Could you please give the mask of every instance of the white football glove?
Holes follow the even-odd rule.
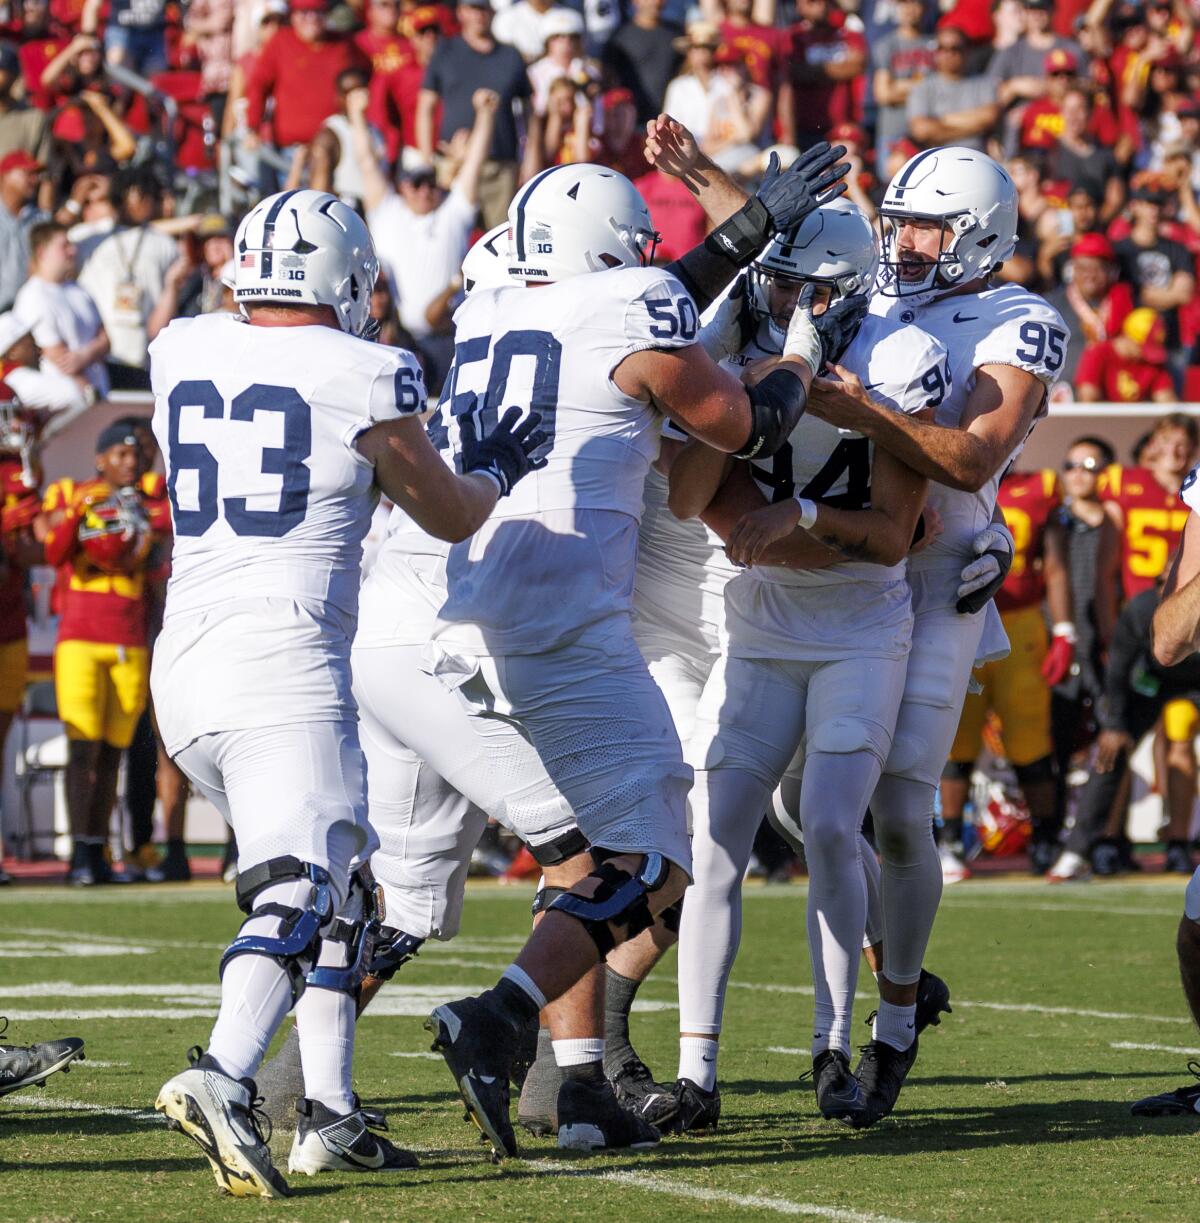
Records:
[[[748,287],[746,277],[741,276],[734,284],[726,298],[721,302],[710,321],[699,330],[698,341],[712,359],[718,363],[741,352],[752,337],[748,334],[749,312],[747,299]]]
[[[957,596],[956,610],[961,614],[972,614],[981,610],[1001,587],[1012,565],[1014,553],[1014,541],[1007,527],[995,522],[973,536],[972,551],[976,558],[967,564],[961,572]]]
[[[824,363],[821,337],[814,322],[811,312],[811,305],[816,286],[810,283],[805,286],[790,320],[782,351],[784,355],[799,358],[809,366],[814,377],[818,375]]]

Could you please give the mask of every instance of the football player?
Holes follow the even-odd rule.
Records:
[[[1183,533],[1182,544],[1169,572],[1152,624],[1153,658],[1161,667],[1195,666],[1200,645],[1200,473],[1200,469],[1193,469],[1183,482],[1181,495],[1190,512]],[[1200,868],[1196,868],[1185,891],[1184,910],[1177,933],[1176,949],[1186,1001],[1194,1021],[1200,1026]],[[1140,1100],[1130,1110],[1137,1116],[1183,1115],[1192,1116],[1200,1112],[1200,1081],[1195,1081],[1180,1088]]]
[[[680,1128],[698,1129],[714,1123],[720,1110],[715,1073],[725,991],[740,937],[741,887],[760,817],[803,743],[799,812],[809,870],[808,929],[816,993],[813,1056],[818,1105],[824,1115],[857,1124],[865,1114],[864,1094],[849,1070],[851,1008],[867,911],[859,849],[861,822],[891,745],[892,729],[903,690],[912,619],[904,566],[924,502],[926,480],[881,448],[806,414],[771,463],[752,462],[739,472],[710,450],[691,443],[672,465],[670,503],[676,513],[734,515],[727,546],[730,559],[748,568],[726,585],[723,651],[700,700],[689,757],[697,771],[692,797],[695,879],[684,903],[680,935],[680,1071],[675,1090]],[[776,241],[754,270],[760,348],[774,349],[800,298],[825,311],[873,286],[878,257],[872,225],[856,206],[835,202],[813,213],[796,232]],[[888,412],[913,413],[936,409],[949,391],[945,348],[916,327],[870,314],[832,358],[866,384]]]
[[[66,882],[80,887],[119,880],[105,854],[121,755],[129,746],[148,697],[147,587],[158,544],[170,536],[170,521],[165,505],[148,500],[137,486],[144,469],[135,434],[119,420],[102,429],[96,444],[96,479],[79,483],[63,478],[48,488],[36,529],[43,540],[46,562],[59,570],[55,593],[60,620],[54,659],[56,700],[69,739],[66,792],[74,845]]]
[[[43,1083],[58,1070],[68,1074],[71,1063],[84,1058],[84,1042],[81,1038],[69,1037],[27,1046],[0,1044],[0,1096],[31,1086]],[[7,1034],[8,1020],[0,1016],[0,1041]]]
[[[881,279],[871,312],[901,323],[914,323],[943,342],[951,357],[948,391],[939,406],[918,414],[896,413],[877,403],[859,378],[847,371],[837,380],[819,380],[810,401],[810,414],[864,435],[931,481],[929,499],[943,523],[943,534],[909,563],[915,622],[904,692],[889,757],[870,804],[882,858],[883,967],[874,1033],[856,1072],[866,1094],[870,1122],[890,1113],[916,1055],[915,1006],[922,961],[942,891],[942,872],[931,831],[936,787],[954,736],[973,665],[1005,650],[1003,632],[985,636],[987,624],[999,625],[990,601],[1012,559],[1011,536],[994,521],[997,482],[1042,414],[1065,358],[1068,332],[1060,316],[1039,297],[1014,284],[992,285],[991,276],[1016,247],[1017,192],[1006,171],[988,156],[970,148],[940,147],[920,152],[901,167],[887,188],[881,210],[883,241]]]
[[[806,315],[785,336],[781,364],[752,390],[716,366],[697,342],[699,311],[763,245],[783,219],[770,205],[790,187],[792,221],[807,214],[841,177],[840,151],[817,145],[784,176],[771,175],[760,193],[668,271],[650,267],[656,238],[644,200],[621,174],[593,165],[566,165],[547,170],[524,186],[511,204],[512,270],[526,285],[472,293],[456,315],[456,356],[442,427],[458,460],[472,453],[476,429],[506,402],[541,411],[549,441],[548,463],[474,540],[450,549],[447,591],[425,666],[447,686],[458,690],[474,717],[517,720],[571,808],[591,847],[593,866],[586,878],[549,903],[531,937],[494,990],[436,1008],[428,1024],[468,1108],[498,1157],[517,1151],[507,1101],[509,1068],[520,1031],[548,1003],[569,991],[619,944],[637,936],[682,895],[691,868],[684,809],[690,778],[669,713],[632,636],[629,614],[644,480],[659,445],[662,412],[724,452],[769,456],[783,444],[803,409],[806,386],[822,359],[822,338]],[[604,1127],[620,1110],[602,1071],[602,1049],[592,1048],[586,1061],[570,1067],[558,1098],[559,1146],[588,1150],[608,1146]]]
[[[350,1082],[356,994],[364,951],[366,889],[350,867],[372,851],[348,657],[356,625],[361,547],[380,488],[424,528],[452,541],[469,536],[532,465],[531,452],[543,441],[535,413],[515,427],[515,412],[479,430],[457,476],[434,452],[419,419],[426,400],[419,366],[410,353],[368,344],[370,299],[379,264],[362,218],[331,195],[302,189],[267,197],[244,218],[236,234],[235,296],[245,317],[217,314],[172,322],[151,344],[155,432],[164,454],[175,532],[172,571],[151,682],[165,749],[231,823],[238,845],[237,899],[247,918],[222,959],[221,1007],[206,1052],[193,1050],[192,1066],[162,1086],[155,1107],[203,1149],[219,1185],[236,1196],[282,1196],[288,1192],[254,1116],[254,1072],[283,1017],[296,1006],[305,1084],[288,1169],[309,1174],[329,1169],[390,1171],[415,1166],[416,1158],[369,1133],[377,1119],[360,1108]]]

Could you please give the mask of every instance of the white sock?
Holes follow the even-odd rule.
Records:
[[[712,1092],[716,1084],[717,1060],[719,1044],[718,1040],[703,1037],[681,1036],[678,1077],[689,1079],[703,1090]]]
[[[353,1111],[352,1068],[356,1011],[355,999],[348,993],[309,986],[297,1003],[296,1016],[306,1097],[320,1102],[336,1114],[344,1115]]]
[[[560,1068],[602,1062],[605,1042],[601,1036],[594,1038],[581,1038],[559,1039],[552,1041],[555,1062]]]
[[[873,1027],[873,1038],[901,1051],[908,1049],[915,1039],[915,1004],[908,1006],[898,1006],[881,1000],[877,1009]]]
[[[502,979],[506,979],[519,988],[536,1004],[539,1011],[545,1008],[547,1004],[547,998],[529,975],[522,969],[515,964],[511,964],[503,972]]]
[[[845,1010],[837,1008],[830,1002],[815,999],[811,1050],[813,1056],[830,1049],[838,1050],[850,1057],[850,1036],[851,1014]]]

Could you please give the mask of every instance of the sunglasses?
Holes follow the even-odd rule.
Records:
[[[1094,458],[1091,457],[1080,460],[1065,460],[1062,465],[1062,471],[1065,473],[1077,470],[1085,470],[1091,472],[1099,470],[1102,465],[1100,461]]]

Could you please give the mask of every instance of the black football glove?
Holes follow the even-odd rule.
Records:
[[[866,294],[851,294],[831,304],[821,315],[813,317],[813,324],[821,340],[822,354],[825,366],[840,361],[846,349],[856,336],[868,312],[869,300]]]
[[[492,430],[481,438],[477,437],[475,412],[471,410],[459,416],[464,473],[485,472],[498,481],[501,496],[508,495],[517,482],[532,471],[546,466],[546,457],[534,459],[534,452],[548,441],[547,435],[538,428],[542,419],[540,414],[532,411],[521,421],[521,408],[514,406],[508,409]]]
[[[844,178],[849,170],[849,163],[838,161],[846,152],[845,145],[830,146],[828,142],[822,141],[809,148],[795,160],[786,172],[781,172],[778,154],[772,153],[756,197],[767,210],[774,233],[790,231],[819,206],[840,196],[846,189]]]
[[[1014,545],[1012,537],[1007,528],[997,523],[992,523],[974,536],[971,547],[975,557],[961,572],[957,594],[956,611],[961,614],[972,614],[981,610],[1002,586],[1013,563]]]

